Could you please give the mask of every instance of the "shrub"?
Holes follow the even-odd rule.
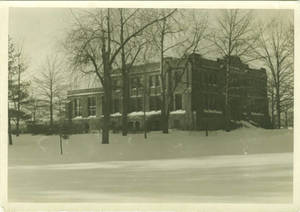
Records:
[[[57,135],[61,134],[66,137],[70,134],[77,134],[86,133],[88,130],[87,124],[85,123],[71,123],[65,122],[61,123],[57,122],[53,124],[52,127],[48,124],[28,123],[27,124],[27,132],[35,135],[39,134],[48,135]]]

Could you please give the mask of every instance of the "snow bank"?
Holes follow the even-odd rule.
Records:
[[[250,123],[250,122],[245,121],[241,120],[243,121],[236,121],[236,123],[241,124],[243,127],[248,128],[258,128],[255,126],[255,122]]]
[[[251,115],[264,116],[264,114],[262,113],[251,112]]]

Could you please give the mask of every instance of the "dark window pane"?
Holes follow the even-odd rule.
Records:
[[[175,97],[175,110],[179,110],[182,109],[182,95],[180,94],[176,94]]]
[[[155,109],[157,110],[161,110],[161,101],[160,96],[155,96],[155,102],[156,104]]]
[[[89,116],[93,116],[96,115],[96,97],[88,97],[88,114]]]
[[[160,82],[159,75],[157,75],[155,76],[156,82],[156,86],[160,86]]]
[[[153,87],[153,77],[151,76],[149,76],[149,86],[152,87]]]

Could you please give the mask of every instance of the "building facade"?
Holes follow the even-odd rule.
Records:
[[[186,59],[166,58],[165,69],[166,88],[170,110],[169,125],[170,128],[188,129],[221,129],[224,127],[225,85],[225,80],[226,68],[224,59],[212,60],[207,59],[198,54],[192,54]],[[251,121],[261,127],[268,127],[269,121],[267,93],[267,75],[265,69],[252,69],[247,65],[242,63],[238,57],[231,57],[229,89],[229,102],[231,110],[231,116],[232,120],[246,120]],[[160,129],[160,117],[162,84],[161,80],[159,63],[150,63],[141,65],[134,66],[130,72],[130,101],[128,118],[130,130],[141,130],[145,123],[149,130],[156,130]],[[102,113],[103,92],[102,88],[92,88],[67,91],[69,100],[67,116],[71,121],[85,123],[91,129],[100,129],[101,125]],[[112,83],[113,91],[112,95],[111,124],[111,129],[121,129],[122,102],[121,75],[115,70],[112,79]]]

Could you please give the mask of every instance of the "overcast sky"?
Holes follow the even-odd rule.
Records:
[[[45,55],[50,55],[59,51],[60,49],[60,43],[64,39],[64,34],[68,29],[72,21],[69,9],[59,8],[11,8],[9,12],[9,34],[18,44],[23,46],[24,52],[29,62],[28,74],[35,75],[40,69],[40,67],[45,59]],[[293,15],[292,10],[255,10],[255,16],[262,21],[266,21],[275,16],[279,16],[285,19],[292,19]],[[217,11],[213,10],[205,10],[209,12],[209,16],[214,17]]]

